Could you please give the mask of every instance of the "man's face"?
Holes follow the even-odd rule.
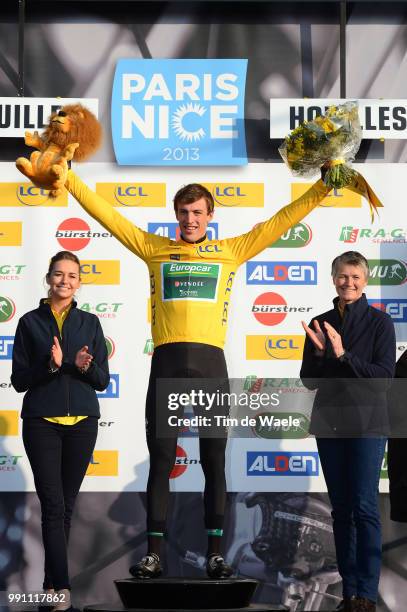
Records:
[[[206,200],[203,197],[198,200],[189,204],[179,204],[177,210],[176,216],[181,232],[182,236],[185,241],[193,243],[201,239],[206,233],[208,224],[212,220],[214,213],[208,213]]]

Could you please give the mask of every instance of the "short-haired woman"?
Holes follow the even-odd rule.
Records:
[[[378,504],[378,487],[388,428],[386,393],[395,368],[395,335],[393,323],[389,315],[370,306],[363,291],[367,284],[369,272],[367,260],[359,252],[349,251],[335,258],[332,264],[332,278],[338,296],[334,300],[334,308],[314,318],[309,326],[302,322],[307,335],[300,374],[306,388],[317,389],[312,414],[310,431],[315,434],[321,463],[332,507],[333,526],[338,566],[343,583],[343,600],[337,609],[347,612],[373,612],[376,608],[381,560],[381,528]]]
[[[99,405],[95,390],[102,391],[108,386],[109,378],[106,344],[99,320],[96,316],[78,309],[74,298],[76,290],[80,287],[80,263],[76,255],[68,251],[61,251],[52,258],[45,278],[49,287],[48,298],[41,300],[38,308],[27,313],[19,320],[14,343],[11,381],[17,392],[25,392],[22,409],[24,446],[33,472],[36,490],[40,500],[42,516],[42,532],[45,555],[44,591],[55,594],[55,610],[70,610],[71,606],[67,554],[67,544],[74,504],[91,458],[97,436]]]

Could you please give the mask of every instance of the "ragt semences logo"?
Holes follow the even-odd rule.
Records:
[[[247,164],[247,159],[244,126],[244,99],[247,59],[164,59],[154,60],[122,59],[117,63],[112,92],[112,138],[117,162],[121,165],[162,165],[166,166],[241,165]]]

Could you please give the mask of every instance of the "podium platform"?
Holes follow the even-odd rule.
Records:
[[[210,609],[210,612],[283,612],[289,610],[284,606],[265,604],[253,604],[244,608],[214,608]],[[115,606],[111,604],[97,604],[84,607],[83,612],[151,612],[151,608],[125,608],[120,604]],[[208,612],[208,608],[196,608],[190,609],[182,608],[178,608],[176,612]],[[166,607],[161,609],[155,609],[154,612],[169,612],[170,608]]]

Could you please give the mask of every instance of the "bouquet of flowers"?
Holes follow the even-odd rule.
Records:
[[[382,205],[365,179],[347,164],[354,159],[360,146],[362,135],[362,131],[359,120],[357,102],[351,101],[343,104],[330,106],[325,115],[303,123],[289,134],[279,148],[280,154],[291,170],[294,176],[304,177],[313,177],[321,168],[324,181],[327,187],[339,189],[345,187],[366,197],[371,207],[372,219],[374,210]]]
[[[341,188],[351,183],[357,173],[345,163],[353,160],[360,146],[362,134],[358,113],[358,106],[356,102],[347,102],[338,106],[333,105],[328,108],[326,115],[317,117],[313,120],[302,124],[291,132],[279,148],[280,154],[295,176],[310,177],[316,174],[323,165],[326,169],[324,180],[327,186],[334,188]]]

